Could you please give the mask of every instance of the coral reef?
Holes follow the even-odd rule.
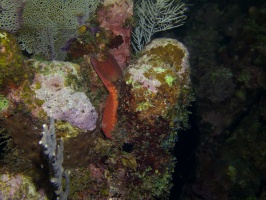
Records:
[[[5,93],[8,92],[7,90],[18,86],[24,80],[28,78],[30,74],[30,70],[24,65],[23,64],[23,59],[22,55],[21,50],[15,37],[11,34],[5,31],[0,30],[0,83],[1,93]]]
[[[104,1],[104,9],[99,10],[97,14],[98,19],[101,27],[102,27],[106,30],[111,31],[112,35],[111,41],[108,45],[110,52],[115,58],[122,69],[126,67],[126,65],[130,58],[130,53],[131,53],[130,49],[131,25],[126,24],[130,19],[133,15],[133,0],[121,0],[119,1]]]
[[[60,62],[54,61],[50,63],[41,63],[37,61],[32,65],[37,69],[39,69],[39,73],[36,73],[31,88],[35,94],[35,98],[36,98],[42,101],[41,109],[44,109],[38,112],[37,113],[36,109],[32,110],[33,115],[37,115],[44,110],[48,116],[53,117],[56,119],[65,120],[78,127],[85,130],[91,130],[95,129],[98,116],[98,114],[88,98],[84,92],[79,91],[75,91],[75,87],[77,90],[77,85],[83,79],[78,75],[79,65],[74,64],[66,62]]]
[[[54,60],[64,60],[66,55],[63,47],[69,40],[77,37],[78,33],[77,29],[78,27],[86,24],[88,19],[92,16],[96,9],[99,3],[99,0],[82,0],[70,1],[66,2],[63,0],[53,0],[42,2],[44,1],[32,0],[27,0],[23,13],[23,23],[19,32],[19,40],[21,43],[22,48],[31,54],[40,54],[46,56],[46,58]]]
[[[133,0],[104,0],[99,7],[97,1],[46,1],[28,0],[25,5],[22,27],[16,36],[1,30],[0,81],[0,146],[4,145],[1,170],[6,174],[15,174],[31,177],[35,187],[42,188],[47,199],[59,198],[72,200],[92,199],[167,199],[172,186],[171,179],[176,160],[172,152],[180,130],[187,127],[189,111],[187,109],[193,99],[190,78],[190,71],[187,49],[182,43],[174,39],[163,38],[154,40],[131,60],[131,48],[130,39],[133,28]],[[179,10],[169,1],[159,1],[164,5],[169,5],[172,11],[164,14],[165,28],[177,25],[171,20],[173,12]],[[13,186],[17,191],[15,198],[24,199],[23,189]],[[67,62],[45,60],[43,56],[50,59],[64,59],[67,53]],[[21,41],[24,55],[16,41]],[[50,128],[42,125],[47,123],[50,116]],[[159,30],[165,30],[160,21]],[[65,173],[69,171],[70,182]],[[20,180],[19,184],[27,191]],[[48,181],[52,176],[52,184]],[[31,199],[39,199],[35,196]]]
[[[112,193],[118,192],[127,194],[131,193],[131,198],[136,199],[142,198],[151,199],[156,197],[164,199],[168,196],[169,187],[170,188],[171,173],[174,166],[174,157],[170,152],[176,140],[178,130],[186,123],[188,113],[185,108],[188,106],[192,99],[190,84],[188,60],[188,53],[185,47],[179,42],[175,40],[162,38],[153,41],[144,50],[141,56],[134,62],[129,67],[124,74],[123,82],[121,86],[119,98],[120,106],[118,110],[118,116],[124,116],[118,122],[117,127],[113,132],[113,138],[115,143],[120,146],[125,148],[125,152],[121,160],[121,165],[136,172],[129,174],[120,167],[121,174],[119,174],[119,179],[113,177],[112,182],[121,182],[112,185],[113,189]],[[138,188],[134,187],[134,182],[140,182]],[[123,198],[128,199],[126,194]],[[122,188],[119,184],[123,184]]]
[[[180,1],[168,0],[155,0],[157,1],[149,0],[145,0],[147,1],[142,0],[136,7],[136,12],[138,20],[138,24],[135,28],[133,32],[133,42],[132,44],[134,49],[137,53],[141,51],[147,43],[148,44],[151,40],[151,38],[155,33],[175,28],[183,25],[186,18],[185,12],[187,9],[185,3]]]
[[[0,195],[0,199],[19,199],[26,200],[31,199],[48,200],[44,190],[36,188],[35,184],[32,182],[31,178],[26,176],[22,174],[11,174],[7,172],[3,172],[0,176],[0,184],[1,188]]]
[[[132,113],[139,112],[140,119],[150,122],[154,122],[160,117],[169,120],[171,116],[170,113],[175,114],[171,110],[176,102],[179,102],[182,95],[185,94],[184,88],[189,87],[189,76],[188,53],[185,47],[180,43],[174,40],[168,39],[156,39],[144,49],[143,54],[137,61],[137,62],[129,66],[129,69],[125,76],[126,83],[131,87],[131,100],[126,103]],[[183,100],[188,97],[183,96]]]
[[[47,62],[33,61],[33,60],[27,64],[35,74],[30,84],[29,80],[25,80],[21,85],[8,91],[7,98],[10,101],[8,110],[11,115],[13,113],[22,106],[30,113],[32,117],[44,120],[48,116],[54,117],[56,119],[64,120],[81,129],[86,130],[91,130],[95,129],[98,116],[98,114],[90,100],[86,95],[82,86],[83,77],[81,76],[80,67],[79,65],[67,62],[59,62],[57,61]]]

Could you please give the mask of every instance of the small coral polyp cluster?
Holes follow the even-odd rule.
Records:
[[[130,60],[130,36],[133,28],[131,23],[133,12],[133,1],[129,0],[117,1],[105,1],[96,11],[95,18],[90,22],[94,27],[90,28],[88,23],[79,28],[80,35],[69,44],[70,48],[64,49],[68,55],[68,62],[60,61],[48,61],[36,56],[30,57],[23,56],[14,35],[4,31],[0,31],[0,88],[0,127],[11,136],[4,161],[5,167],[0,167],[0,172],[10,175],[12,180],[19,176],[27,176],[34,177],[34,183],[39,183],[48,199],[52,199],[54,191],[49,183],[49,166],[39,142],[44,123],[46,125],[49,117],[55,118],[55,122],[50,127],[54,135],[64,140],[64,152],[62,147],[61,160],[65,160],[62,168],[70,171],[70,188],[69,199],[152,199],[166,199],[169,194],[171,186],[171,178],[175,163],[175,157],[170,153],[176,142],[178,131],[186,124],[188,116],[187,108],[192,100],[187,49],[177,40],[164,38],[154,40],[139,53],[134,60]],[[15,188],[15,195],[6,194],[13,189],[8,186],[4,197],[25,199],[23,190],[25,186]],[[111,112],[113,119],[109,137],[104,131],[104,121]],[[15,170],[13,166],[18,163],[14,156],[22,158]],[[40,196],[36,190],[33,198]],[[7,184],[0,179],[0,184]],[[117,17],[107,17],[113,14]],[[19,147],[13,151],[12,147]],[[31,6],[34,1],[29,1]],[[36,166],[33,170],[31,165]],[[110,93],[109,97],[106,87]]]

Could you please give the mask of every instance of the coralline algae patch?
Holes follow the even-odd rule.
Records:
[[[0,198],[1,200],[10,199],[24,199],[22,200],[33,199],[46,200],[48,199],[45,193],[45,189],[36,188],[36,187],[31,178],[26,176],[22,174],[1,173],[0,178],[0,185],[1,189],[0,194]]]
[[[100,9],[97,14],[97,17],[101,27],[112,32],[113,37],[108,45],[110,53],[114,56],[116,60],[123,70],[126,66],[127,62],[129,61],[131,52],[130,49],[131,26],[131,24],[126,24],[131,21],[133,14],[133,0],[104,0],[103,3],[103,9]]]
[[[139,112],[140,119],[145,119],[151,122],[160,117],[167,118],[169,111],[173,109],[174,105],[178,102],[183,87],[188,87],[190,83],[188,63],[188,52],[182,43],[172,39],[157,39],[147,46],[139,59],[134,63],[130,65],[128,70],[125,75],[126,84],[132,87],[131,92],[132,97],[129,103],[132,112]]]
[[[79,83],[82,79],[79,75],[79,65],[67,62],[60,62],[56,61],[48,62],[40,62],[36,61],[33,65],[38,71],[35,75],[33,83],[30,88],[34,91],[36,98],[42,101],[41,108],[46,112],[48,116],[53,117],[56,119],[64,120],[81,129],[86,130],[91,130],[95,129],[98,116],[98,114],[88,98],[84,92],[78,91]],[[33,110],[31,113],[37,117],[40,112],[39,108]]]

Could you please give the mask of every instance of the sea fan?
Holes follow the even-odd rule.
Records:
[[[99,3],[99,0],[48,0],[44,1],[40,0],[27,0],[23,15],[23,23],[22,28],[19,32],[19,40],[21,43],[23,49],[32,54],[40,54],[44,55],[50,59],[55,60],[64,60],[66,53],[63,49],[64,45],[72,38],[76,38],[78,35],[77,28],[85,24],[88,19],[96,9]]]

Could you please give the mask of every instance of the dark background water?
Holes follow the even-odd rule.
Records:
[[[266,141],[266,97],[265,93],[266,85],[265,77],[266,55],[266,2],[262,0],[254,1],[248,0],[244,1],[238,0],[226,1],[216,0],[212,1],[201,0],[197,1],[186,1],[189,5],[187,24],[165,34],[171,37],[177,38],[187,46],[190,52],[191,74],[196,101],[191,105],[190,129],[180,132],[175,151],[177,163],[173,177],[174,185],[172,189],[170,199],[198,199],[202,200],[229,199],[266,199],[266,155],[265,151]],[[166,35],[161,33],[158,37]]]

